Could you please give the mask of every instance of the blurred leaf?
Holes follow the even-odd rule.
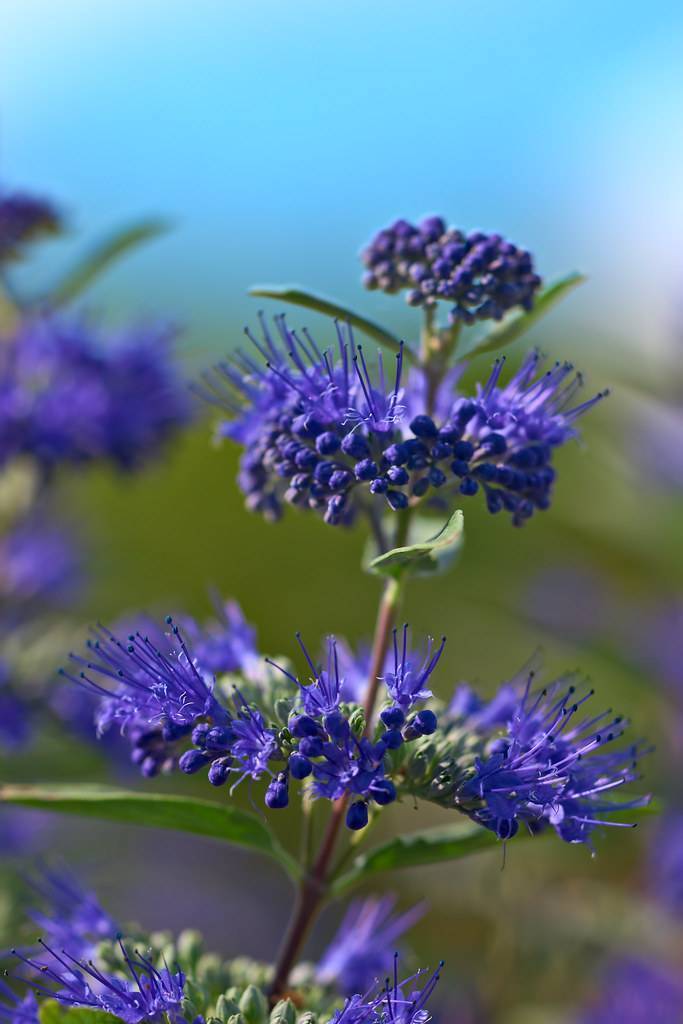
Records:
[[[120,1018],[104,1011],[82,1008],[68,1007],[54,1000],[49,1000],[41,1004],[38,1016],[40,1024],[110,1024],[122,1021]]]
[[[416,575],[426,575],[443,574],[450,568],[463,543],[464,516],[461,510],[456,510],[438,533],[423,541],[406,546],[398,547],[374,558],[368,564],[368,572],[398,579],[405,574]],[[432,529],[433,520],[423,519],[417,520],[417,529]]]
[[[333,894],[337,896],[371,876],[382,872],[404,868],[422,866],[461,858],[478,851],[490,849],[497,846],[502,849],[500,842],[494,833],[468,820],[460,820],[451,825],[429,829],[394,838],[385,844],[355,858],[350,870],[333,883]]]
[[[299,867],[266,826],[259,818],[227,804],[223,805],[199,799],[172,795],[137,792],[97,785],[77,784],[13,785],[0,785],[0,802],[15,804],[33,808],[146,826],[177,830],[212,837],[255,850],[274,858],[293,879],[299,876]]]
[[[67,304],[79,295],[102,273],[117,261],[140,245],[157,237],[169,230],[169,224],[158,219],[147,219],[133,224],[115,231],[82,257],[64,277],[42,300],[53,306],[59,306]]]
[[[502,857],[503,845],[493,832],[471,821],[461,819],[453,824],[429,829],[398,837],[354,859],[350,870],[335,880],[332,886],[332,893],[335,898],[373,875],[387,871],[422,866],[460,859],[471,854],[497,847]],[[645,807],[624,811],[618,820],[630,823],[642,815],[660,814],[661,804],[654,800]],[[551,828],[532,835],[527,829],[521,829],[512,842],[513,848],[521,841],[532,839],[540,840],[547,836],[555,836]]]
[[[396,353],[400,350],[400,339],[376,323],[336,303],[293,286],[255,286],[249,289],[249,295],[269,298],[311,309],[349,323],[385,347]],[[417,363],[417,355],[404,344],[403,351],[404,357],[408,362]]]
[[[528,312],[519,311],[511,315],[493,329],[470,350],[459,358],[469,359],[487,352],[496,351],[511,344],[529,330],[572,290],[587,280],[586,276],[574,271],[543,289],[534,300],[533,308]]]

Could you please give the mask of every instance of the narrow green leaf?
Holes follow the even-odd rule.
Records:
[[[533,307],[529,312],[518,311],[512,314],[492,330],[469,351],[459,358],[469,359],[487,352],[496,351],[511,344],[529,330],[572,290],[587,280],[585,275],[574,272],[544,288],[535,299]]]
[[[422,866],[460,859],[471,854],[497,847],[501,851],[503,845],[493,832],[467,819],[460,819],[447,826],[433,828],[397,837],[378,847],[355,858],[349,871],[337,878],[332,886],[332,894],[336,897],[376,874],[398,869]],[[661,812],[661,805],[654,800],[642,808],[626,810],[619,816],[618,821],[637,824],[633,821],[643,815],[652,815]],[[534,835],[522,828],[511,843],[514,848],[519,842],[531,839],[540,840],[547,836],[554,836],[553,831],[549,828]]]
[[[107,820],[187,832],[208,836],[261,852],[276,860],[293,879],[299,876],[299,867],[262,821],[254,815],[231,806],[189,797],[131,791],[98,785],[74,784],[17,785],[10,784],[0,786],[0,802],[15,804],[33,808]]]
[[[463,543],[464,516],[461,510],[456,510],[438,533],[423,541],[396,548],[374,558],[368,564],[368,570],[373,573],[398,579],[405,574],[416,575],[431,575],[444,573],[450,568]],[[432,521],[425,519],[417,520],[417,530],[432,529]]]
[[[148,219],[127,226],[117,230],[104,239],[81,258],[75,265],[42,300],[53,306],[61,306],[71,301],[83,292],[95,279],[115,262],[142,244],[155,238],[169,230],[169,224],[158,219]]]
[[[68,1007],[54,1000],[47,1000],[41,1004],[38,1016],[40,1024],[112,1024],[121,1023],[121,1019],[104,1011],[82,1008]]]
[[[313,294],[296,286],[254,286],[248,290],[250,295],[267,298],[304,307],[339,319],[349,323],[385,347],[396,353],[400,350],[400,339],[378,324],[350,310],[335,302]],[[404,344],[404,360],[417,364],[417,355]]]

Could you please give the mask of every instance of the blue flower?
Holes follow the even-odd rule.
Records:
[[[57,233],[61,227],[61,218],[55,207],[49,201],[24,193],[17,192],[0,194],[0,263],[21,257],[25,245],[38,237]]]
[[[55,984],[57,988],[49,989],[43,984],[31,984],[34,990],[71,1007],[85,1007],[110,1013],[128,1024],[161,1024],[167,1020],[174,1024],[186,1024],[181,1008],[185,985],[185,975],[179,969],[173,972],[167,967],[158,970],[148,959],[137,952],[132,957],[121,942],[120,946],[128,977],[102,971],[91,962],[85,962],[65,951],[57,952],[45,943],[41,943],[51,959],[45,963],[18,953],[14,954],[32,969],[40,973],[41,978]]]
[[[324,985],[333,984],[345,997],[368,990],[378,978],[383,977],[392,967],[394,953],[398,940],[424,914],[424,907],[419,905],[401,914],[393,914],[396,898],[390,895],[378,899],[371,897],[351,904],[337,932],[321,958],[316,970],[317,980]]]
[[[34,458],[46,473],[62,462],[82,464],[97,459],[109,459],[122,469],[133,469],[158,450],[172,432],[189,421],[191,410],[186,390],[175,374],[172,359],[173,332],[164,327],[141,328],[113,338],[103,338],[83,321],[48,315],[25,319],[0,352],[0,465],[22,454]]]
[[[311,717],[331,715],[338,711],[341,699],[344,680],[340,673],[336,639],[330,635],[327,639],[327,667],[317,666],[313,661],[298,632],[296,638],[310,670],[310,680],[304,684],[295,676],[267,657],[266,661],[281,672],[299,688],[302,706],[305,713]]]
[[[0,979],[0,1023],[5,1024],[39,1024],[39,1006],[34,994],[29,991],[21,998]]]
[[[520,820],[532,828],[549,823],[564,841],[590,844],[596,826],[632,827],[610,819],[610,815],[645,805],[649,798],[645,797],[619,802],[610,799],[610,794],[638,778],[636,771],[638,758],[648,751],[636,744],[624,748],[606,749],[623,734],[624,722],[621,717],[612,717],[609,711],[587,718],[580,717],[580,709],[592,695],[592,691],[577,699],[575,686],[560,680],[537,693],[531,693],[532,674],[503,736],[493,740],[486,755],[477,759],[471,775],[459,788],[455,799],[472,817],[504,839],[510,839],[518,832]]]
[[[115,723],[126,734],[133,749],[133,759],[145,775],[153,775],[174,765],[174,743],[189,735],[197,720],[206,716],[217,722],[228,722],[230,715],[213,696],[213,683],[199,671],[177,626],[169,616],[166,621],[171,631],[161,642],[157,636],[134,632],[123,641],[103,626],[93,630],[94,638],[87,643],[87,658],[71,653],[70,658],[79,670],[77,675],[60,668],[62,675],[101,699],[96,718],[98,733],[103,734]]]
[[[534,271],[532,255],[495,234],[487,235],[478,231],[467,234],[447,226],[440,217],[429,217],[416,226],[402,219],[380,231],[362,253],[363,263],[367,269],[362,281],[367,289],[379,289],[391,294],[407,289],[407,302],[414,306],[432,306],[439,300],[451,303],[451,322],[472,323],[476,320],[489,319],[499,320],[509,310],[517,306],[529,311],[542,280]]]
[[[70,537],[62,530],[46,521],[43,516],[33,515],[0,537],[0,602],[7,602],[9,616],[14,620],[36,605],[62,605],[75,596],[78,582],[78,558]]]
[[[49,943],[60,949],[68,948],[75,957],[90,958],[100,940],[115,938],[119,930],[118,926],[100,904],[94,893],[84,888],[73,875],[62,869],[58,871],[46,869],[41,875],[27,879],[32,888],[41,898],[45,905],[43,910],[35,909],[29,914]]]
[[[421,666],[417,668],[417,662],[410,658],[407,645],[408,626],[404,624],[401,645],[398,641],[397,630],[393,629],[393,671],[387,671],[383,677],[388,691],[395,704],[405,713],[417,703],[429,699],[432,695],[432,691],[426,687],[427,682],[439,661],[447,639],[443,637],[440,646],[433,653],[433,639],[428,637],[427,651]]]
[[[405,390],[402,381],[403,349],[397,357],[395,374],[388,385],[380,356],[376,384],[370,374],[362,348],[355,343],[351,330],[338,325],[337,359],[329,350],[322,352],[307,332],[301,338],[278,318],[281,351],[262,320],[264,340],[252,339],[265,366],[242,354],[214,369],[196,390],[232,417],[219,431],[244,447],[238,480],[248,507],[274,520],[287,503],[319,512],[330,525],[349,525],[360,512],[376,520],[385,505],[396,512],[425,498],[438,506],[447,505],[460,495],[471,496],[482,490],[491,513],[507,510],[516,526],[526,521],[535,510],[549,507],[555,474],[551,464],[554,449],[577,436],[576,420],[604,395],[574,405],[581,380],[569,364],[559,364],[543,374],[539,353],[531,353],[505,387],[500,382],[504,360],[497,360],[488,380],[469,398],[456,390],[457,375],[447,374],[435,397],[433,415],[426,415],[426,383],[423,371],[412,371]]]
[[[29,702],[18,693],[12,685],[12,675],[10,667],[6,661],[0,659],[0,747],[10,751],[19,750],[27,744],[32,734],[32,711]]]
[[[249,670],[259,657],[256,647],[256,631],[246,620],[237,601],[222,602],[215,597],[216,620],[200,625],[191,619],[183,617],[184,628],[190,640],[197,664],[202,671],[210,675],[215,675]]]
[[[414,983],[428,971],[422,971],[401,981],[398,980],[397,953],[394,957],[393,981],[387,978],[383,990],[375,986],[365,994],[355,994],[346,1001],[344,1008],[336,1013],[329,1024],[426,1024],[432,1017],[426,1007],[439,981],[443,961],[420,990]]]

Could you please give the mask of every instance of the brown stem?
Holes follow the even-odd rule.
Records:
[[[312,867],[300,884],[295,905],[276,963],[269,994],[274,1004],[286,990],[289,976],[312,925],[320,909],[326,892],[330,867],[341,826],[345,817],[348,800],[346,795],[335,801],[319,851]],[[391,578],[386,582],[379,608],[373,643],[368,687],[364,704],[366,719],[366,733],[369,729],[378,691],[378,685],[398,607],[400,584]]]

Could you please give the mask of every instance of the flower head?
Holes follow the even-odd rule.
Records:
[[[428,637],[428,647],[421,666],[410,657],[407,644],[408,626],[404,624],[401,641],[399,644],[397,629],[393,630],[393,671],[385,671],[384,680],[388,691],[395,704],[405,713],[412,708],[414,704],[427,700],[432,696],[432,691],[426,687],[427,682],[437,665],[445,646],[446,638],[442,638],[440,646],[433,652],[433,639]]]
[[[611,794],[636,778],[637,761],[646,751],[639,744],[613,749],[610,745],[622,736],[625,722],[607,711],[592,717],[583,716],[583,705],[592,697],[593,691],[577,697],[576,686],[561,680],[538,692],[531,692],[533,676],[531,672],[524,692],[503,734],[492,741],[485,756],[477,758],[473,771],[459,788],[455,799],[472,817],[504,839],[512,838],[523,821],[531,828],[549,823],[563,840],[573,843],[590,843],[596,826],[633,827],[611,820],[611,815],[647,804],[647,797],[618,802],[610,799]]]
[[[151,961],[137,951],[132,957],[121,941],[120,946],[127,976],[123,977],[99,969],[92,961],[86,962],[65,951],[58,952],[45,943],[40,942],[49,957],[48,961],[39,961],[18,953],[14,954],[33,970],[39,972],[42,980],[55,983],[56,989],[48,989],[45,984],[33,983],[32,988],[67,1006],[89,1008],[109,1013],[128,1024],[159,1024],[167,1020],[174,1024],[186,1024],[181,1009],[185,985],[185,975],[179,969],[173,972],[167,967],[158,970]]]
[[[417,987],[416,983],[420,977],[430,972],[422,971],[401,981],[398,980],[398,954],[394,954],[393,979],[387,978],[383,989],[376,986],[364,995],[356,994],[348,999],[343,1009],[336,1013],[330,1024],[426,1024],[432,1018],[426,1006],[438,983],[443,965],[443,960],[421,988]]]
[[[86,958],[91,956],[97,944],[102,940],[115,938],[119,930],[117,925],[101,905],[95,894],[84,888],[74,876],[63,870],[46,870],[39,876],[29,879],[30,886],[42,898],[44,909],[31,911],[31,917],[51,945],[59,949],[68,948],[75,957]]]
[[[457,495],[471,496],[482,490],[492,514],[506,509],[519,526],[537,510],[549,507],[555,472],[551,464],[554,449],[577,436],[576,420],[604,395],[574,405],[581,380],[569,364],[558,364],[543,374],[540,355],[532,351],[506,385],[500,384],[504,360],[497,360],[488,379],[471,398],[456,390],[457,376],[447,374],[436,394],[432,416],[419,398],[425,392],[423,370],[414,370],[403,388],[403,348],[396,357],[396,372],[387,379],[380,355],[376,382],[368,367],[362,347],[356,344],[350,329],[337,324],[337,354],[321,350],[308,334],[296,335],[279,317],[280,348],[262,319],[263,341],[252,338],[258,354],[255,359],[238,353],[233,362],[220,364],[197,389],[203,397],[231,415],[219,432],[245,447],[238,479],[248,507],[272,519],[279,516],[285,503],[319,512],[330,525],[349,525],[361,510],[376,517],[385,505],[397,511],[426,499],[442,505]]]
[[[482,319],[498,320],[515,305],[529,311],[542,280],[534,271],[532,255],[497,235],[477,231],[467,234],[455,228],[447,228],[441,217],[429,217],[416,226],[402,219],[380,231],[361,254],[366,271],[362,281],[367,289],[378,289],[392,294],[408,288],[406,299],[413,306],[432,306],[439,300],[451,303],[451,321],[470,323]]]
[[[25,245],[40,236],[58,233],[61,227],[61,218],[55,207],[47,201],[24,193],[17,192],[0,195],[0,263],[19,258],[22,254]]]
[[[337,932],[321,958],[316,971],[317,980],[324,984],[333,984],[345,997],[370,989],[377,979],[387,974],[392,967],[394,954],[398,940],[424,913],[424,908],[419,905],[402,914],[393,914],[396,898],[390,895],[379,899],[371,897],[351,904]]]
[[[258,657],[255,641],[257,632],[246,620],[239,604],[235,601],[222,602],[217,597],[213,602],[216,610],[216,620],[199,625],[194,620],[184,617],[182,622],[191,644],[197,664],[203,672],[212,675],[236,672],[248,669]]]
[[[80,463],[107,458],[123,469],[132,469],[158,450],[173,430],[189,421],[190,408],[185,389],[174,372],[171,355],[173,333],[165,328],[139,329],[114,338],[103,339],[85,322],[47,314],[24,320],[13,337],[1,348],[0,360],[0,464],[20,455],[32,456],[46,471],[63,462]]]
[[[78,575],[77,556],[69,537],[60,529],[38,518],[33,517],[23,522],[0,538],[0,602],[7,602],[13,614],[28,605],[43,604],[60,604],[72,597],[77,587]]]
[[[150,775],[173,765],[173,743],[189,734],[198,719],[207,716],[218,722],[226,722],[230,716],[213,695],[213,681],[206,678],[198,669],[178,627],[169,616],[166,621],[171,632],[162,638],[136,631],[123,640],[103,626],[93,630],[93,638],[87,642],[87,657],[71,653],[71,660],[78,670],[78,675],[61,668],[59,673],[100,698],[96,719],[98,731],[102,734],[115,724],[126,734],[133,748],[133,759],[145,774]]]

